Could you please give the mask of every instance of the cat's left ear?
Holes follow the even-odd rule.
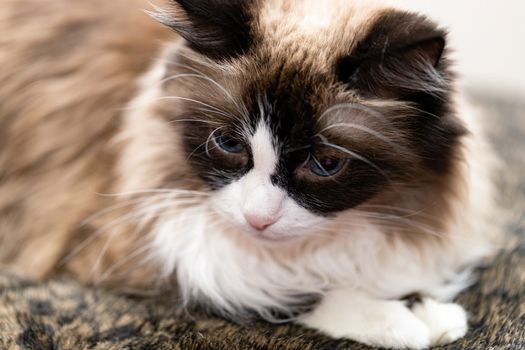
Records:
[[[402,98],[415,93],[441,94],[448,89],[451,77],[445,57],[446,32],[425,17],[411,13],[394,10],[390,10],[379,16],[371,25],[366,36],[360,40],[352,51],[338,62],[337,71],[339,78],[351,87],[365,95],[371,95],[383,98]]]
[[[213,59],[224,59],[238,56],[246,52],[252,44],[252,38],[250,32],[251,12],[255,2],[251,0],[171,0],[168,8],[158,10],[153,13],[153,17],[163,24],[171,28],[184,38],[192,49]]]
[[[450,69],[445,46],[446,33],[426,17],[412,13],[393,10],[389,10],[374,18],[366,34],[349,53],[338,62],[337,71],[340,80],[359,95],[365,98],[393,100],[407,102],[410,112],[404,120],[407,122],[405,130],[412,140],[427,167],[439,173],[449,172],[461,136],[465,135],[467,131],[460,120],[455,115],[451,98],[453,75]]]

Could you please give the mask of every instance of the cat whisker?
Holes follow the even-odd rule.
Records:
[[[377,111],[369,107],[356,103],[341,103],[333,106],[324,111],[318,119],[317,122],[319,122],[328,115],[333,112],[338,110],[345,109],[352,109],[361,111],[367,113],[367,114],[380,120],[380,121],[388,123],[388,119],[384,115]]]
[[[187,122],[194,123],[192,122],[208,124],[216,126],[217,125],[221,125],[220,123],[210,120],[199,119],[195,118],[196,119],[176,119],[169,122],[167,123],[170,124],[174,124],[180,122]]]
[[[322,139],[322,144],[328,147],[330,147],[338,150],[349,155],[354,158],[359,160],[367,164],[378,171],[381,174],[391,183],[392,183],[388,175],[379,167],[371,161],[364,157],[354,151],[352,151],[347,148],[330,143],[323,135],[316,135]]]
[[[205,151],[207,156],[211,158],[211,156],[209,152],[210,151],[209,147],[209,143],[214,136],[215,132],[216,132],[224,127],[219,127],[214,130],[210,134],[206,141],[205,146]]]
[[[102,216],[116,210],[139,203],[146,199],[143,197],[139,197],[137,198],[129,199],[111,206],[105,208],[91,215],[85,219],[81,222],[80,226],[84,226]],[[157,195],[153,197],[148,197],[149,199],[156,198],[164,196],[171,196],[173,195],[168,193],[164,195]]]
[[[437,119],[441,119],[441,117],[437,115],[427,111],[421,109],[415,106],[410,104],[407,104],[403,107],[414,111],[415,111],[419,113],[433,117]]]
[[[89,276],[92,277],[101,263],[103,258],[108,250],[110,245],[113,240],[118,234],[124,231],[120,230],[116,230],[118,231],[113,231],[110,233],[108,238],[96,258],[94,264],[93,264],[89,273]],[[135,236],[136,232],[135,233],[134,231],[133,236]]]
[[[234,120],[239,118],[239,117],[231,113],[224,111],[216,111],[211,109],[205,108],[197,108],[197,110],[207,113],[210,113],[224,116],[230,119]],[[216,124],[218,124],[217,122]]]
[[[403,215],[389,213],[379,212],[371,212],[359,210],[355,210],[356,215],[362,217],[366,218],[379,219],[400,219],[413,217],[416,215],[411,215],[401,214]]]
[[[162,80],[161,83],[163,83],[181,78],[188,78],[203,79],[212,83],[213,84],[223,92],[228,98],[229,100],[233,102],[236,107],[236,108],[240,110],[238,103],[233,97],[229,91],[216,81],[208,76],[205,75],[201,73],[202,74],[194,74],[183,73],[168,77]]]
[[[61,260],[59,266],[62,266],[68,262],[77,255],[90,244],[93,242],[108,229],[125,222],[130,220],[133,216],[130,214],[128,214],[110,222],[104,225],[98,229],[74,248],[74,249]]]
[[[409,219],[405,217],[393,215],[382,215],[380,214],[370,215],[366,213],[359,214],[363,218],[370,219],[373,224],[387,229],[394,227],[402,229],[396,233],[411,234],[422,234],[420,233],[431,235],[440,238],[448,238],[462,241],[475,243],[479,241],[483,243],[485,241],[478,239],[479,240],[468,238],[459,234],[453,234],[449,232],[446,233],[439,231],[433,227],[417,221]],[[418,231],[407,230],[407,226],[411,227]]]
[[[136,249],[129,254],[124,258],[117,261],[106,269],[97,279],[94,283],[95,286],[99,285],[112,275],[112,273],[120,267],[125,265],[127,263],[138,257],[142,254],[146,254],[145,259],[149,258],[148,250],[150,250],[153,248],[147,244]],[[137,267],[141,267],[142,263],[138,263]]]
[[[181,62],[176,62],[168,60],[165,60],[165,62],[171,66],[175,66],[193,71],[193,72],[204,76],[208,76],[205,74],[200,70],[199,70],[196,68],[187,64],[179,63]]]
[[[389,138],[374,130],[368,127],[361,125],[353,123],[336,123],[322,129],[316,136],[320,135],[324,132],[336,128],[340,128],[342,127],[355,129],[360,130],[367,133],[388,144],[398,149],[398,145]]]
[[[204,102],[190,98],[179,96],[160,96],[162,97],[157,97],[153,99],[153,101],[172,100],[180,100],[194,103],[208,108],[214,113],[225,116],[225,117],[230,118],[235,117],[235,116],[220,109]]]
[[[84,249],[92,243],[99,237],[110,229],[125,222],[140,218],[140,215],[145,215],[153,209],[149,206],[144,209],[138,210],[134,210],[127,214],[119,217],[111,222],[107,223],[99,228],[88,237],[79,244],[68,254],[60,261],[59,265],[62,266],[68,262],[77,255]],[[174,203],[172,197],[172,201],[156,208],[160,210],[167,208],[173,207],[175,203],[179,205],[185,205],[198,204],[200,203],[198,198],[188,198],[184,201],[179,200]],[[152,200],[151,196],[142,199],[145,200]],[[110,211],[106,212],[109,213]]]
[[[434,215],[430,215],[424,212],[429,208],[424,208],[417,210],[412,210],[400,207],[385,205],[381,205],[365,204],[360,206],[360,208],[366,209],[368,208],[374,210],[380,210],[382,209],[391,211],[395,211],[405,214],[401,217],[406,217],[421,216],[421,217],[437,221],[438,217]]]
[[[165,209],[172,208],[174,205],[173,201],[169,198],[165,198],[162,203],[155,205],[142,205],[139,209],[131,211],[128,215],[125,216],[126,220],[136,219],[138,223],[131,236],[134,236],[141,232],[147,223],[153,221]],[[118,230],[111,232],[92,267],[90,275],[93,275],[100,264],[110,245],[114,238],[120,234],[123,230]],[[183,203],[177,202],[175,203],[180,205]],[[188,204],[188,202],[184,202],[184,204]]]
[[[144,204],[140,206],[140,210],[135,211],[139,219],[141,219],[139,223],[139,227],[145,226],[145,224],[152,221],[156,218],[156,214],[162,212],[167,209],[174,210],[176,209],[178,214],[187,207],[201,204],[201,198],[186,198],[182,200],[174,198],[165,198],[162,202],[156,205],[149,205]],[[142,215],[142,218],[139,216]]]
[[[204,146],[205,148],[205,152],[204,152],[210,159],[211,157],[210,150],[216,149],[217,145],[214,146],[210,148],[209,143],[213,137],[214,133],[223,128],[223,126],[221,126],[212,131],[206,140],[206,141],[202,143],[193,149],[193,150],[186,158],[186,160],[192,159],[190,158],[194,155],[195,155],[198,150]],[[203,153],[198,153],[199,156]]]
[[[248,116],[248,112],[244,104],[240,104],[225,87],[209,76],[205,74],[201,71],[195,68],[188,65],[175,62],[167,61],[168,64],[178,66],[192,71],[196,74],[187,73],[183,73],[168,77],[162,80],[161,83],[180,78],[187,77],[191,77],[197,79],[203,79],[209,81],[222,91],[235,106],[240,114],[245,117]],[[236,118],[232,114],[231,117]]]
[[[190,61],[194,62],[199,65],[209,68],[216,69],[220,69],[222,64],[220,65],[219,65],[214,61],[204,56],[197,57],[188,55],[183,52],[179,52],[178,55]],[[172,63],[174,62],[169,62]]]
[[[357,229],[371,230],[370,224],[373,224],[373,227],[381,228],[385,234],[394,234],[405,235],[409,234],[416,235],[430,235],[439,238],[443,238],[475,244],[479,243],[483,244],[487,243],[482,239],[477,239],[469,238],[459,234],[454,234],[441,232],[431,227],[415,221],[405,219],[401,217],[396,220],[396,217],[381,218],[377,217],[361,217],[371,221],[365,222],[356,222],[352,220],[338,221],[339,224],[346,225],[349,225],[344,227],[352,230]],[[319,231],[322,233],[325,232],[331,233],[327,236],[333,236],[335,239],[341,233],[340,230],[335,230],[331,228]],[[308,233],[308,235],[315,235],[315,233]],[[398,229],[393,231],[392,229]]]
[[[211,195],[208,193],[203,191],[189,190],[174,188],[168,189],[164,189],[161,188],[157,189],[146,189],[133,191],[110,193],[96,193],[101,196],[113,197],[128,196],[146,194],[157,194],[162,193],[175,195],[181,195],[202,196],[206,197]]]

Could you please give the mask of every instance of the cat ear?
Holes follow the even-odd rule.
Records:
[[[446,39],[446,33],[425,17],[411,13],[396,11],[388,11],[377,19],[369,31],[368,35],[361,40],[350,54],[339,61],[337,71],[339,78],[351,87],[366,95],[371,95],[396,98],[420,92],[438,95],[447,91],[451,76],[444,56]]]
[[[239,56],[248,50],[252,42],[250,31],[250,25],[251,19],[250,6],[254,1],[246,0],[171,0],[168,8],[158,10],[152,14],[156,20],[172,29],[185,39],[192,49],[213,59],[221,59]]]
[[[451,83],[453,79],[446,56],[446,33],[425,17],[410,13],[391,10],[378,17],[370,28],[367,35],[358,42],[354,50],[340,60],[337,68],[339,77],[350,88],[365,98],[388,99],[407,102],[412,106],[408,120],[407,128],[427,167],[441,174],[450,170],[450,160],[454,155],[459,138],[468,132],[456,116],[449,97],[451,92]]]

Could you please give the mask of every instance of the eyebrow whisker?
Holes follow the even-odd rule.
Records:
[[[383,122],[388,122],[387,118],[379,112],[369,107],[356,103],[341,103],[330,107],[322,113],[318,119],[318,123],[319,122],[328,115],[333,112],[338,110],[345,109],[352,109],[361,111],[365,112],[369,115],[378,119]]]
[[[353,123],[338,123],[331,125],[324,128],[318,133],[321,134],[326,131],[336,128],[346,127],[360,130],[365,132],[371,135],[392,146],[397,147],[399,146],[391,140],[391,139],[372,129],[363,125],[361,125]]]
[[[325,145],[325,146],[333,148],[349,155],[354,158],[359,160],[365,163],[375,169],[381,174],[390,182],[391,182],[390,178],[389,177],[381,168],[371,161],[365,157],[347,148],[328,142],[328,140],[322,135],[315,135],[318,137],[322,140],[321,144]]]

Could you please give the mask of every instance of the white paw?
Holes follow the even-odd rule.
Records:
[[[307,326],[318,329],[333,337],[340,338],[347,338],[373,346],[395,349],[427,349],[431,344],[431,333],[427,325],[413,314],[401,301],[385,301],[372,303],[354,304],[352,308],[345,308],[345,304],[329,301],[323,302],[322,306],[302,321]]]
[[[464,309],[457,304],[451,303],[440,303],[431,299],[425,299],[422,303],[416,304],[413,309],[414,314],[427,325],[430,330],[431,345],[441,345],[450,343],[463,337],[468,330],[467,315]]]
[[[387,313],[380,317],[376,320],[370,320],[369,324],[364,324],[363,334],[361,336],[363,342],[369,345],[397,349],[427,349],[431,344],[431,332],[427,325],[416,317],[407,309],[401,306],[396,310],[390,307]]]

